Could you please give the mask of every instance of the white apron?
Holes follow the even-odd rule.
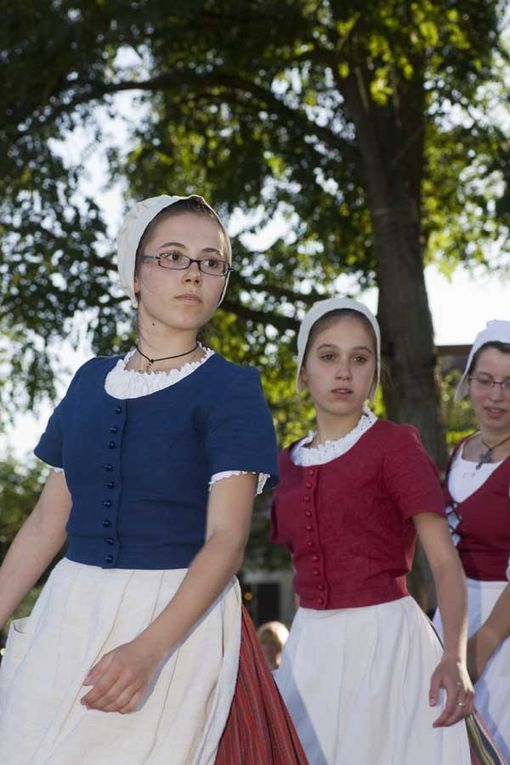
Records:
[[[432,723],[439,716],[442,706],[430,707],[428,701],[430,678],[442,655],[442,649],[426,617],[411,596],[390,602],[366,607],[331,610],[298,609],[275,679],[287,705],[311,765],[471,765],[466,727],[462,721],[448,728],[433,728]]]
[[[90,690],[81,686],[88,671],[105,653],[137,636],[167,606],[187,570],[146,570],[104,569],[63,559],[54,569],[31,615],[12,624],[0,673],[0,765],[212,765],[229,712],[237,678],[241,622],[241,598],[237,580],[233,580],[181,645],[173,651],[161,669],[152,691],[139,711],[125,715],[88,710],[79,701]]]
[[[475,685],[475,708],[483,719],[502,755],[510,764],[510,639],[506,639],[499,647],[490,659],[483,673]],[[488,617],[502,592],[508,584],[508,581],[479,581],[468,578],[468,635],[473,634]],[[433,619],[439,633],[442,634],[442,626],[438,611]]]

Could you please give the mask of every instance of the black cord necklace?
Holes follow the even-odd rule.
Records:
[[[491,462],[491,457],[493,452],[496,448],[510,440],[510,435],[505,438],[501,441],[491,446],[485,442],[480,434],[480,439],[482,443],[486,448],[486,451],[479,455],[479,459],[477,464],[476,469],[480,468],[482,464],[486,464]]]
[[[138,345],[135,343],[135,347],[138,353],[149,362],[148,366],[146,371],[151,371],[151,368],[154,363],[166,360],[174,359],[188,355],[194,352],[199,346],[198,340],[192,349],[183,353],[178,354],[165,357],[155,358],[151,358],[141,351]]]

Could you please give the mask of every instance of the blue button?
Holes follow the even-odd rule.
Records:
[[[108,508],[112,506],[112,500],[108,499],[107,499],[103,501],[103,503],[104,507]]]
[[[117,406],[114,411],[115,411],[116,414],[121,414],[122,412],[122,408],[121,406]]]
[[[104,465],[104,467],[105,471],[109,472],[113,470],[113,465],[108,463]]]
[[[108,442],[108,448],[111,449],[115,449],[116,445],[117,444],[113,441],[109,441],[111,442]]]
[[[109,545],[113,545],[114,543],[114,539],[111,537],[109,537],[105,539],[105,542]]]
[[[109,564],[113,563],[114,559],[113,555],[109,555],[105,557],[105,562]]]
[[[118,427],[116,426],[112,426],[110,427],[110,431],[112,434],[116,434],[118,431]]]
[[[108,481],[106,484],[106,488],[111,489],[115,488],[114,487],[114,482],[112,481]]]
[[[104,519],[102,523],[103,527],[107,528],[111,526],[111,521],[108,519]]]

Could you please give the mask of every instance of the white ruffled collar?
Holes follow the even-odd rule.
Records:
[[[135,352],[135,348],[128,352],[124,358],[119,360],[106,376],[105,383],[105,390],[110,396],[120,399],[126,399],[137,398],[151,394],[171,386],[191,374],[214,355],[214,350],[200,345],[204,355],[197,361],[189,362],[178,368],[160,372],[141,372],[125,368],[127,364]]]
[[[315,436],[315,432],[311,430],[308,435],[295,444],[291,451],[290,457],[294,464],[300,466],[304,466],[324,464],[344,454],[351,449],[360,438],[366,432],[374,425],[378,418],[367,406],[364,406],[362,414],[356,426],[351,431],[341,438],[333,440],[329,440],[314,447],[308,446]]]

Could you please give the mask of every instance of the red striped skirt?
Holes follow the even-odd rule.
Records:
[[[239,669],[235,692],[226,726],[221,739],[216,758],[216,765],[307,765],[307,760],[289,715],[269,670],[249,614],[243,606]]]

